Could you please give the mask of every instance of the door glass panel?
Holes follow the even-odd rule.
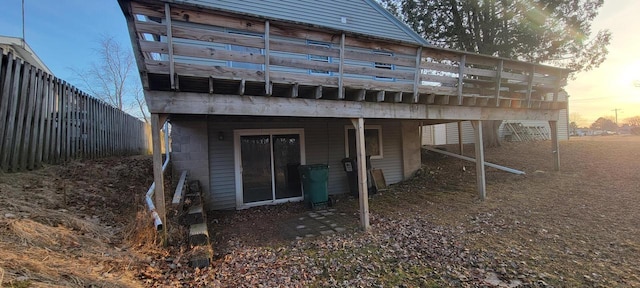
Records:
[[[300,183],[300,178],[298,172],[298,167],[301,163],[300,152],[300,135],[296,134],[292,134],[288,135],[273,135],[273,145],[274,165],[275,193],[276,199],[280,199],[296,197],[301,197],[302,195]]]
[[[247,203],[270,200],[273,198],[272,187],[271,158],[271,144],[269,135],[258,135],[254,136],[240,136],[241,148],[242,176],[243,190],[243,202]]]

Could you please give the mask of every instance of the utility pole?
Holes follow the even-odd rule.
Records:
[[[610,111],[614,111],[615,113],[615,121],[617,127],[618,124],[618,114],[619,110],[620,112],[624,110],[617,108],[614,109]]]
[[[24,50],[26,45],[25,34],[25,2],[26,1],[22,0],[22,37],[22,47]]]

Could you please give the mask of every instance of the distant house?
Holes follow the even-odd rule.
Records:
[[[172,164],[177,171],[188,170],[192,178],[200,181],[206,193],[206,204],[209,209],[241,209],[254,206],[302,200],[303,196],[295,180],[296,164],[329,164],[329,194],[348,193],[349,185],[341,161],[344,157],[358,157],[359,172],[364,170],[366,156],[370,156],[372,167],[382,170],[387,183],[395,183],[411,177],[420,167],[420,126],[461,121],[508,120],[537,120],[552,123],[554,133],[561,110],[566,108],[567,101],[557,97],[569,71],[553,67],[430,46],[427,42],[373,0],[303,0],[295,1],[261,0],[228,1],[206,0],[119,0],[127,21],[153,125],[157,127],[168,118],[172,125]],[[362,219],[368,214],[366,181],[359,183]],[[484,198],[484,185],[478,185],[479,192]],[[155,170],[161,168],[156,154]],[[480,172],[479,181],[484,184],[484,173]],[[485,169],[479,160],[478,169]]]
[[[0,48],[7,52],[11,52],[16,56],[33,65],[50,75],[53,75],[49,69],[25,41],[24,39],[16,37],[0,36]]]
[[[617,133],[623,135],[628,135],[632,134],[632,130],[634,127],[627,124],[624,124],[623,126],[618,129]]]

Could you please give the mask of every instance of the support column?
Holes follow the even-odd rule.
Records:
[[[418,122],[408,120],[401,122],[402,146],[403,180],[409,180],[421,167],[421,139],[420,134],[421,127]]]
[[[370,230],[369,215],[368,198],[367,175],[365,142],[364,131],[364,118],[355,118],[350,120],[355,128],[356,145],[358,164],[358,179],[359,197],[361,228],[365,231]]]
[[[162,155],[160,133],[161,128],[160,115],[156,113],[152,113],[150,118],[151,122],[153,155],[153,170],[155,187],[154,196],[154,203],[156,207],[156,211],[164,224],[163,235],[162,239],[166,241],[167,231],[167,226],[165,206],[165,198],[162,165]]]
[[[486,200],[486,184],[485,173],[484,152],[482,130],[482,121],[474,120],[472,123],[474,130],[475,151],[476,161],[477,189],[481,200]]]
[[[457,124],[458,131],[459,149],[459,155],[463,155],[464,151],[463,137],[463,133],[462,129],[463,129],[462,121],[458,121]]]
[[[549,121],[550,131],[551,136],[552,150],[554,165],[554,170],[559,172],[560,168],[560,160],[559,141],[558,136],[557,121]]]

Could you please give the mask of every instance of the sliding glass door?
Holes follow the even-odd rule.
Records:
[[[236,151],[236,162],[237,190],[237,201],[240,206],[253,206],[274,203],[303,200],[298,169],[299,165],[304,164],[303,129],[273,129],[271,130],[239,130],[235,131]]]

